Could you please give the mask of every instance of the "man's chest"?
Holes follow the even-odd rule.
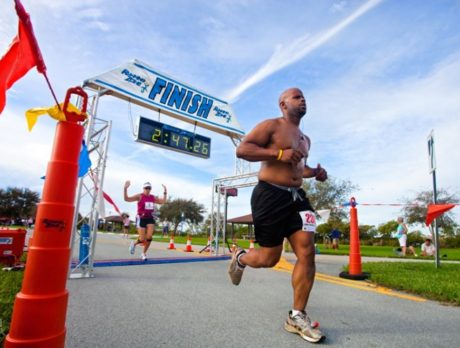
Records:
[[[308,137],[303,134],[299,129],[287,128],[289,129],[280,129],[276,131],[272,138],[272,143],[276,144],[278,147],[286,149],[291,148],[300,151],[305,155],[309,155],[308,154],[310,147],[310,143]]]

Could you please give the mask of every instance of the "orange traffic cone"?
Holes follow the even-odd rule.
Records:
[[[174,236],[171,236],[169,244],[169,247],[166,249],[170,249],[172,250],[176,249],[174,243]]]
[[[84,133],[84,128],[81,122],[85,121],[86,117],[87,94],[79,87],[68,89],[63,109],[67,120],[57,123],[51,159],[48,163],[41,201],[37,209],[36,222],[33,239],[33,243],[29,249],[26,267],[21,290],[16,296],[13,309],[9,333],[5,339],[4,347],[49,347],[56,348],[65,346],[66,329],[65,324],[69,293],[66,287],[69,260],[71,255],[70,244],[78,178],[78,161]],[[81,114],[68,111],[67,107],[71,94],[78,94],[81,98],[83,105]],[[18,6],[19,1],[16,1],[16,8],[19,14]],[[28,16],[21,4],[23,14]]]
[[[189,235],[188,237],[186,247],[185,252],[193,252],[192,247],[191,241],[191,237]]]
[[[254,249],[254,241],[252,239],[250,240],[249,251],[250,251]]]
[[[362,280],[366,279],[370,276],[369,273],[362,272],[361,261],[360,247],[359,234],[357,212],[356,206],[356,202],[353,196],[350,201],[351,208],[350,209],[350,241],[349,264],[349,272],[342,272],[338,275],[343,278],[355,280]]]

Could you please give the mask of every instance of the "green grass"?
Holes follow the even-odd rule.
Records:
[[[450,304],[460,306],[460,264],[441,264],[440,268],[436,269],[433,263],[397,262],[373,262],[371,263],[363,263],[362,268],[364,272],[369,272],[371,276],[370,280],[380,285],[395,289],[419,295],[425,298]]]
[[[23,277],[23,271],[18,271],[4,272],[0,270],[0,345],[8,332],[12,313],[13,305],[16,294],[20,291]]]
[[[390,257],[395,258],[399,257],[393,251],[395,247],[389,246],[371,246],[361,245],[360,248],[361,256],[380,257]],[[441,260],[460,260],[460,248],[441,248],[440,251]],[[349,245],[340,245],[338,250],[326,249],[323,244],[318,244],[319,249],[321,254],[342,255],[349,255]],[[420,255],[420,247],[415,248],[416,252]],[[447,257],[442,257],[443,255],[447,255]],[[413,256],[405,256],[408,257],[413,258]]]
[[[378,257],[400,258],[402,257],[397,256],[394,251],[395,247],[389,246],[371,246],[361,245],[360,248],[361,256]],[[460,248],[441,248],[440,250],[441,260],[456,260],[460,261]],[[340,245],[338,250],[329,249],[325,248],[323,244],[318,244],[319,249],[321,254],[340,255],[349,255],[349,245]],[[203,246],[207,245],[208,241],[206,237],[192,237],[192,246]],[[187,236],[175,236],[174,242],[178,244],[186,244],[187,240]],[[155,234],[153,241],[160,242],[169,243],[169,237],[165,238],[162,238],[161,234]],[[238,246],[248,249],[250,242],[249,240],[238,239],[237,242]],[[419,255],[418,259],[435,259],[432,257],[420,257]],[[420,247],[416,248],[416,252],[420,255]],[[408,254],[407,258],[415,258]],[[130,237],[135,239],[135,234]],[[228,238],[230,244],[232,239]],[[443,255],[447,255],[447,257],[442,257]],[[257,249],[257,244],[255,246]]]

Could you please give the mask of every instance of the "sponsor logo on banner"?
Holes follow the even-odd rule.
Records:
[[[0,237],[0,244],[5,245],[12,245],[13,243],[13,237]]]
[[[301,211],[299,213],[302,219],[302,229],[303,231],[312,232],[316,232],[316,219],[315,214],[311,211]]]
[[[140,92],[142,93],[146,92],[148,87],[149,87],[149,84],[147,84],[145,79],[140,76],[135,74],[131,72],[127,69],[126,68],[122,70],[121,74],[124,75],[124,79],[125,81],[133,84],[140,87]]]
[[[216,106],[214,108],[215,113],[216,112],[215,116],[217,117],[221,117],[225,119],[228,124],[231,120],[231,114],[227,111],[220,108]]]

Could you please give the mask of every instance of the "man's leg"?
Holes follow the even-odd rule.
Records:
[[[292,274],[292,284],[294,295],[293,309],[301,311],[305,310],[314,281],[315,273],[315,260],[314,237],[314,233],[302,231],[297,231],[288,238],[295,254],[298,257]]]
[[[255,268],[269,267],[273,267],[279,260],[281,255],[282,249],[282,244],[274,247],[262,247],[253,250],[247,253],[243,249],[238,248],[234,251],[228,272],[231,280],[234,285],[239,285],[245,266],[249,266]]]
[[[262,247],[254,249],[249,252],[242,255],[239,259],[240,263],[245,266],[249,266],[253,268],[264,268],[271,267],[275,266],[278,262],[280,258],[282,251],[283,245],[272,247]]]
[[[317,325],[312,324],[305,310],[314,281],[315,271],[315,257],[314,232],[297,231],[288,238],[290,242],[297,259],[292,275],[293,299],[293,310],[289,312],[288,317],[284,325],[285,330],[289,332],[298,334],[304,339],[313,343],[319,342],[325,339],[325,335],[318,329]]]

